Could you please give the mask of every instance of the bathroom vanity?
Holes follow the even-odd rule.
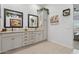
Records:
[[[38,13],[37,11],[39,19],[38,24],[39,22],[38,27],[39,28],[33,28],[31,29],[35,29],[30,31],[28,27],[28,30],[26,31],[18,31],[20,32],[16,31],[12,31],[10,32],[11,31],[6,32],[8,31],[0,32],[0,53],[7,52],[7,51],[21,47],[31,45],[29,44],[34,44],[44,40],[47,40],[48,36],[47,33],[48,35],[48,11],[47,13],[48,10],[44,8],[39,10],[38,9]],[[40,30],[39,31],[39,29],[40,29]]]
[[[18,48],[23,46],[27,46],[28,45],[37,43],[41,41],[46,40],[45,38],[44,40],[43,33],[39,31],[27,31],[25,32],[1,32],[0,35],[0,53],[3,52],[5,52],[12,49]]]
[[[12,49],[17,48],[22,46],[23,33],[15,32],[17,33],[13,32],[2,32],[1,34],[0,32],[0,36],[1,40],[0,38],[1,42],[0,44],[1,46],[1,52],[5,52]]]

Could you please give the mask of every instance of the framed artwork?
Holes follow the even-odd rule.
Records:
[[[18,19],[10,19],[10,26],[14,28],[15,27],[20,27],[22,25],[22,21]]]
[[[38,28],[38,16],[30,14],[28,14],[28,28]]]
[[[64,10],[63,11],[63,16],[69,16],[70,14],[70,9],[69,8]]]
[[[54,15],[56,16],[52,16],[50,20],[50,23],[53,24],[58,24],[59,22],[59,15]]]
[[[23,13],[21,12],[8,9],[5,9],[4,7],[4,27],[7,28],[22,28],[23,26]]]

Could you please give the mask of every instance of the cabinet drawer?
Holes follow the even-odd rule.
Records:
[[[12,37],[15,36],[13,37],[18,36],[18,37],[23,36],[23,33],[7,33],[9,34],[5,33],[7,34],[2,34],[1,38],[2,37]]]
[[[15,35],[11,34],[2,34],[1,38],[2,37],[11,37]]]
[[[32,44],[32,42],[30,41],[25,41],[24,43],[23,41],[23,46]]]

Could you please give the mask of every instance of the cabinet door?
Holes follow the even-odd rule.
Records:
[[[37,39],[38,42],[43,40],[42,36],[43,38],[43,34],[40,32],[39,34],[38,32]]]
[[[22,36],[17,36],[15,37],[15,41],[14,45],[15,43],[15,48],[21,47],[22,46],[22,42],[23,38]]]
[[[2,52],[4,52],[14,48],[13,42],[14,44],[14,39],[7,37],[9,38],[2,38]]]
[[[47,31],[45,29],[43,33],[44,35],[43,39],[44,37],[44,40],[47,40]]]

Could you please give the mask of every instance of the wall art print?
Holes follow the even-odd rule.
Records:
[[[70,9],[69,8],[64,10],[63,11],[63,16],[69,16],[70,14]]]
[[[56,16],[51,16],[50,23],[53,24],[58,24],[59,22],[59,15],[54,15]]]

